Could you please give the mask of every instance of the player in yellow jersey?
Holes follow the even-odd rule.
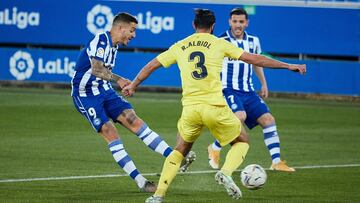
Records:
[[[159,55],[143,67],[132,83],[123,89],[123,94],[127,96],[133,95],[137,86],[150,75],[153,71],[162,66],[168,67],[172,64],[178,63],[181,74],[183,94],[182,102],[183,108],[181,117],[178,122],[178,131],[177,142],[175,150],[166,158],[156,192],[145,201],[148,202],[162,202],[168,188],[175,176],[185,155],[189,152],[194,142],[199,136],[203,127],[206,126],[222,146],[229,144],[232,146],[227,154],[225,162],[221,169],[215,174],[215,179],[219,184],[223,185],[230,196],[236,199],[241,198],[241,192],[239,188],[232,179],[231,175],[242,163],[249,148],[248,141],[248,137],[240,134],[241,127],[239,119],[232,112],[228,106],[222,94],[222,88],[220,79],[220,74],[224,57],[239,59],[252,64],[263,67],[274,67],[287,69],[304,73],[306,72],[306,66],[289,64],[274,60],[268,58],[260,55],[251,54],[246,52],[223,39],[218,38],[212,35],[215,21],[215,17],[213,11],[202,9],[196,9],[193,25],[197,32],[171,46],[168,50]]]

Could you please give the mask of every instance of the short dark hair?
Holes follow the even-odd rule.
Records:
[[[195,15],[194,22],[195,28],[199,28],[201,29],[205,28],[206,29],[211,28],[211,27],[215,22],[216,19],[215,18],[214,12],[208,9],[195,9]]]
[[[232,15],[245,15],[245,18],[248,19],[248,15],[245,9],[239,7],[232,9],[230,13],[230,19]]]
[[[113,25],[121,22],[129,23],[133,22],[137,24],[138,24],[137,18],[132,15],[128,13],[122,12],[123,13],[119,13],[114,17],[113,21]]]

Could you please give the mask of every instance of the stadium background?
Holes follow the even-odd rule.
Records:
[[[30,82],[64,83],[69,84],[77,56],[81,47],[89,40],[94,33],[108,28],[112,16],[118,12],[124,11],[137,15],[139,22],[137,36],[128,47],[122,47],[117,60],[117,66],[113,71],[121,75],[132,79],[141,67],[150,59],[176,41],[193,32],[191,24],[193,16],[193,8],[208,8],[215,11],[217,18],[215,34],[219,34],[228,28],[227,20],[229,11],[236,6],[244,6],[250,14],[250,26],[248,31],[260,37],[263,51],[267,54],[286,61],[307,64],[308,70],[306,77],[285,71],[265,70],[270,90],[274,92],[325,94],[355,96],[360,95],[360,18],[358,1],[251,1],[222,1],[204,1],[200,4],[193,1],[178,1],[170,3],[166,1],[99,1],[95,0],[87,1],[83,0],[75,1],[66,0],[57,2],[36,0],[32,1],[19,0],[3,1],[0,6],[0,81],[11,82],[15,81]],[[149,78],[144,84],[148,86],[165,87],[180,87],[180,81],[177,68],[157,71],[153,77]],[[260,83],[255,79],[256,87]]]
[[[130,178],[117,166],[101,137],[97,135],[75,109],[70,96],[70,80],[79,50],[91,38],[93,30],[105,28],[111,16],[120,11],[131,12],[139,18],[139,27],[136,38],[130,42],[130,46],[121,48],[114,71],[131,79],[148,60],[177,40],[193,32],[191,25],[194,7],[212,8],[217,14],[216,35],[227,29],[228,12],[235,6],[244,6],[250,14],[249,32],[258,35],[262,41],[262,47],[267,55],[284,60],[308,64],[308,72],[304,77],[284,70],[265,70],[271,95],[266,101],[275,116],[280,135],[282,158],[298,170],[291,174],[268,171],[268,180],[263,190],[251,191],[242,187],[243,198],[239,201],[252,202],[360,202],[359,188],[360,184],[360,99],[359,95],[360,11],[359,1],[267,0],[206,0],[200,1],[180,0],[175,3],[168,3],[164,0],[152,1],[108,1],[78,0],[51,1],[1,0],[0,5],[0,202],[144,202],[149,194],[141,193]],[[177,67],[159,70],[146,81],[147,90],[169,90],[177,93],[140,92],[128,99],[141,117],[173,147],[175,142],[176,123],[181,113],[181,95],[179,91],[180,82]],[[230,198],[221,186],[214,184],[215,170],[209,170],[206,147],[214,140],[206,129],[193,148],[197,154],[197,160],[192,165],[188,173],[177,175],[164,202],[239,202]],[[128,152],[132,157],[138,168],[148,179],[157,182],[164,158],[148,149],[135,135],[116,124]],[[269,153],[264,145],[262,129],[258,127],[249,132],[251,139],[251,146],[245,161],[239,169],[253,162],[268,168],[270,164]],[[274,98],[274,92],[289,97],[295,94],[296,98]],[[233,176],[235,181],[240,183],[238,170]],[[222,153],[222,162],[227,153]],[[311,97],[306,100],[299,97]],[[225,146],[224,152],[230,148]]]

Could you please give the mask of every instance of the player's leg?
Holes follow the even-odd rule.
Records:
[[[110,150],[115,160],[119,165],[129,176],[135,180],[139,188],[145,190],[143,191],[151,192],[155,190],[156,186],[147,181],[138,171],[135,166],[131,159],[126,152],[120,139],[117,131],[107,116],[102,105],[103,99],[102,95],[97,97],[84,98],[80,97],[73,97],[74,104],[77,109],[90,123],[96,132],[99,132],[104,139],[107,143]]]
[[[171,154],[165,159],[162,170],[157,189],[153,196],[149,197],[146,201],[147,202],[153,202],[150,200],[159,199],[163,199],[170,185],[171,184],[180,168],[181,163],[184,158],[185,155],[188,154],[191,148],[193,143],[189,143],[183,140],[181,136],[177,135],[177,143],[175,148]]]
[[[157,152],[166,157],[172,152],[172,148],[163,140],[161,136],[159,136],[156,132],[149,128],[147,124],[141,119],[138,117],[133,109],[125,109],[117,118],[117,119],[121,124],[139,137],[148,147],[156,152]]]
[[[248,137],[246,133],[240,134],[241,128],[241,124],[239,120],[232,112],[227,106],[223,107],[215,106],[208,110],[206,118],[204,122],[216,139],[220,142],[221,146],[224,146],[230,143],[231,147],[226,156],[225,162],[221,169],[217,172],[215,176],[215,180],[220,184],[224,186],[230,196],[236,199],[241,198],[241,191],[232,179],[232,174],[240,165],[243,161],[247,153],[249,146],[248,141]]]
[[[227,103],[231,109],[242,123],[245,121],[246,117],[246,113],[244,109],[242,98],[240,94],[236,91],[229,89],[224,89],[223,92],[224,96],[226,99]],[[215,169],[219,169],[220,163],[220,154],[221,146],[218,140],[215,140],[213,143],[208,146],[208,152],[209,164],[211,168]],[[243,129],[241,133],[247,134],[246,133],[245,128],[241,128]]]
[[[280,141],[279,136],[277,130],[275,119],[271,114],[267,112],[260,116],[257,120],[257,121],[263,129],[264,137],[264,142],[268,149],[272,159],[272,164],[270,168],[270,169],[275,170],[287,172],[294,172],[295,170],[294,168],[287,166],[286,162],[281,160],[280,153]]]
[[[156,187],[156,185],[150,182],[144,177],[140,174],[134,163],[131,158],[126,151],[122,142],[118,135],[117,129],[115,127],[112,123],[113,122],[109,121],[102,125],[100,132],[101,136],[105,139],[112,154],[114,159],[123,170],[133,179],[134,179],[140,189],[141,190],[145,192],[151,192],[155,191]]]
[[[119,97],[109,102],[112,109],[116,106],[121,106],[117,109],[124,109],[119,113],[111,113],[112,116],[119,115],[115,118],[121,124],[135,134],[151,149],[156,152],[157,152],[166,157],[170,154],[173,150],[156,132],[149,128],[147,124],[143,120],[137,116],[135,112],[127,101],[123,99],[118,99]],[[184,160],[181,165],[181,172],[187,171],[191,164],[196,158],[195,152],[191,152],[186,155]],[[116,112],[115,110],[110,112]]]
[[[166,159],[164,163],[160,179],[158,185],[158,187],[154,195],[148,198],[145,202],[155,202],[156,199],[162,200],[165,195],[168,188],[172,181],[175,177],[182,161],[184,159],[184,155],[188,154],[192,146],[194,141],[198,138],[202,129],[202,124],[201,113],[199,113],[201,110],[201,105],[196,105],[192,106],[184,106],[183,108],[181,117],[178,122],[178,128],[179,132],[177,137],[177,141],[175,149]]]
[[[222,148],[218,140],[215,140],[214,143],[210,144],[208,147],[208,152],[209,164],[212,169],[219,169],[220,165],[220,152]],[[241,135],[247,135],[247,133],[243,124],[243,123],[246,118],[246,112],[244,111],[238,111],[236,112],[235,113],[236,117],[241,121],[242,125]]]
[[[220,171],[216,172],[215,179],[219,184],[224,186],[226,190],[229,195],[230,196],[235,199],[239,199],[242,195],[240,188],[235,183],[232,178],[232,174],[241,164],[244,160],[246,155],[249,148],[249,144],[246,141],[242,136],[238,136],[231,144],[230,142],[231,148],[226,155],[226,159],[224,164]]]
[[[104,102],[104,106],[108,115],[112,118],[114,122],[118,122],[122,124],[126,128],[136,135],[151,149],[157,152],[166,157],[171,153],[172,149],[156,132],[152,131],[144,121],[137,116],[130,103],[122,97],[114,92],[109,96],[109,98]]]

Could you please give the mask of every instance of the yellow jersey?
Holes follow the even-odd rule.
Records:
[[[226,57],[238,59],[244,51],[225,40],[208,33],[194,33],[188,37],[174,44],[166,51],[158,55],[157,59],[164,67],[168,67],[172,64],[177,63],[180,71],[183,92],[182,93],[183,96],[182,101],[183,106],[196,104],[227,105],[222,93],[222,86],[220,78],[220,74],[222,69],[222,64],[225,56]]]

